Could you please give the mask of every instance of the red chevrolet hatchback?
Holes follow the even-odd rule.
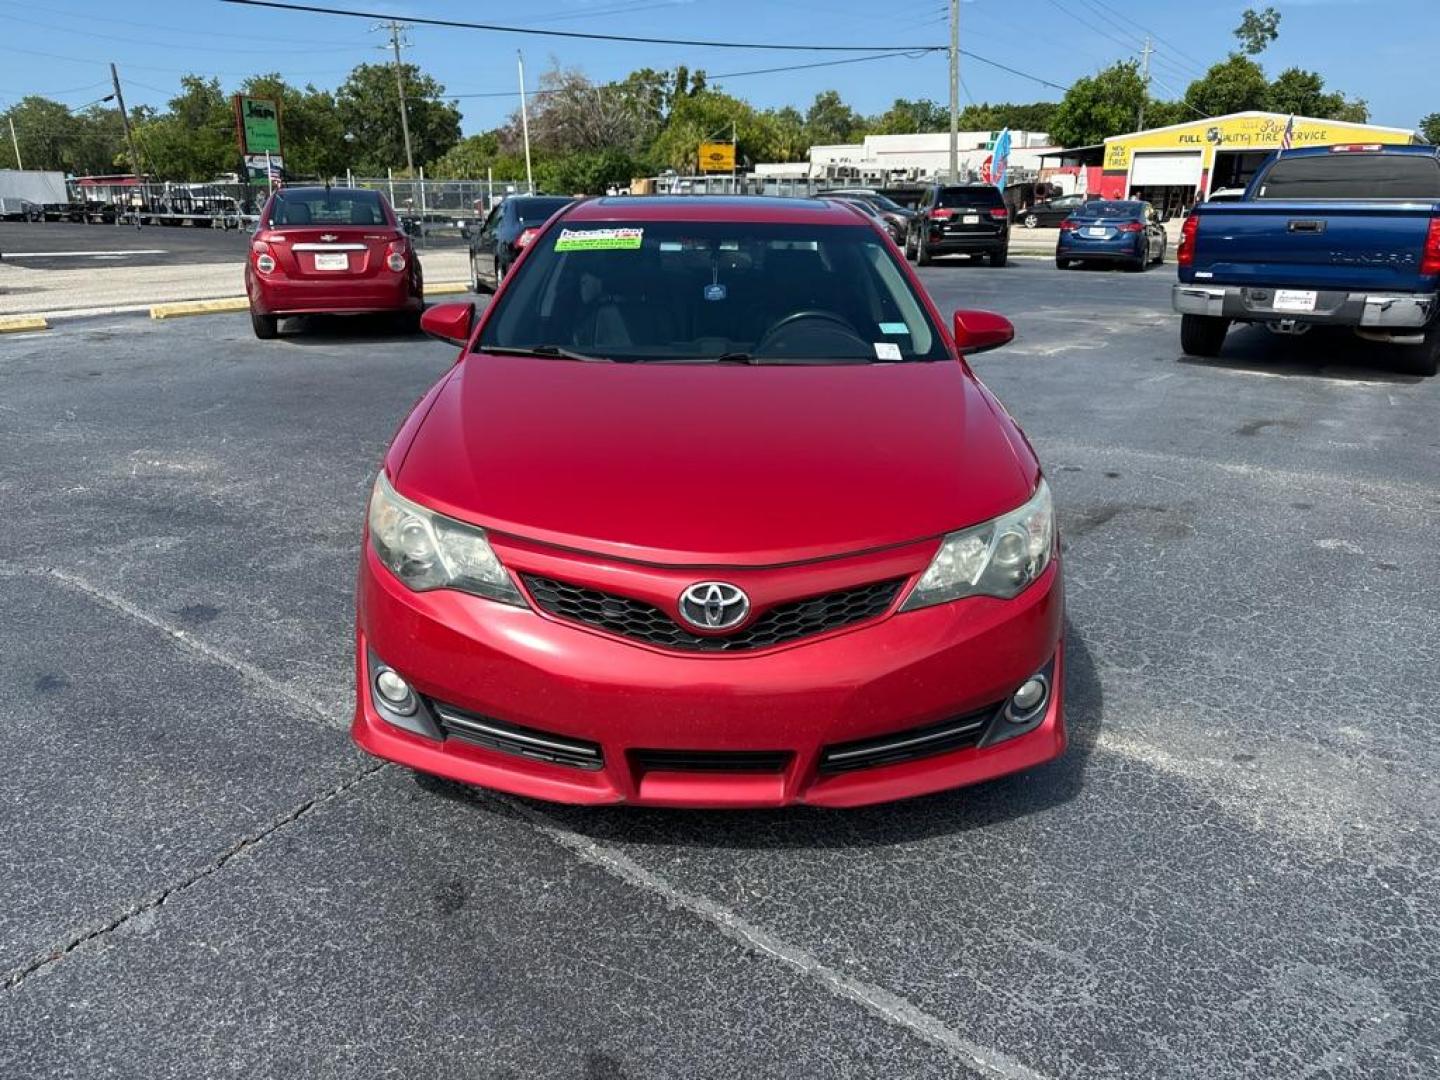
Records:
[[[262,210],[244,270],[253,330],[260,339],[275,338],[281,317],[306,314],[365,314],[390,312],[413,324],[423,308],[423,281],[420,265],[392,208],[380,193],[363,189],[311,187],[293,187],[274,192]]]
[[[693,198],[605,198],[575,204],[551,218],[477,322],[468,303],[431,308],[422,325],[463,348],[457,363],[419,403],[393,440],[371,495],[358,588],[356,742],[373,754],[452,779],[554,801],[701,807],[870,804],[963,785],[1034,766],[1062,753],[1062,588],[1051,496],[1030,445],[962,357],[1011,340],[1010,323],[986,312],[957,312],[948,330],[891,242],[855,208],[816,200]]]

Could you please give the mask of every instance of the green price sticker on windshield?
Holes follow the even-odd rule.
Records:
[[[553,249],[558,252],[608,250],[637,250],[642,246],[643,228],[606,228],[581,230],[562,229]]]

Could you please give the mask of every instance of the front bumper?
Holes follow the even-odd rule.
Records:
[[[380,565],[367,544],[360,572],[357,605],[357,702],[351,734],[371,754],[460,781],[541,799],[590,804],[614,803],[698,807],[769,807],[800,803],[841,807],[888,801],[970,784],[1036,766],[1062,754],[1066,741],[1063,708],[1062,590],[1058,559],[1032,587],[1012,601],[978,598],[882,617],[825,636],[748,653],[686,654],[653,649],[536,612],[446,590],[413,594]],[[535,735],[593,744],[604,762],[587,769],[511,753],[469,739],[425,737],[388,721],[376,710],[370,688],[372,655],[402,674],[428,703]],[[998,716],[976,745],[840,772],[821,767],[824,750],[985,713],[1051,662],[1049,698],[1039,722],[1007,741],[992,741],[1006,721]],[[770,771],[668,765],[693,754],[779,754],[784,764]]]
[[[1172,306],[1177,313],[1221,317],[1239,321],[1267,322],[1281,320],[1327,325],[1348,326],[1378,329],[1419,329],[1428,325],[1440,306],[1436,294],[1378,294],[1317,289],[1316,308],[1308,313],[1275,309],[1275,289],[1270,288],[1195,284],[1182,282],[1172,288]]]

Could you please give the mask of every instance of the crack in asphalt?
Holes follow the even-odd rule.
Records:
[[[172,898],[216,873],[237,857],[266,841],[282,830],[298,822],[318,808],[343,795],[358,784],[388,768],[388,763],[376,761],[339,783],[319,793],[272,820],[262,828],[245,836],[200,868],[161,890],[128,907],[106,922],[71,935],[62,945],[32,959],[29,963],[7,973],[2,987],[7,993],[16,990],[28,979],[42,973],[81,947],[110,935],[136,918],[161,907]]]

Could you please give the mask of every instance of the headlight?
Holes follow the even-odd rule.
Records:
[[[1053,507],[1048,486],[1042,478],[1034,495],[1022,507],[982,524],[947,534],[928,568],[902,606],[903,611],[978,595],[1013,598],[1040,576],[1052,558],[1054,543]]]
[[[449,587],[522,607],[525,603],[506,570],[492,550],[482,529],[436,514],[397,495],[382,471],[377,477],[369,507],[369,530],[371,543],[378,557],[405,585],[416,592]]]

